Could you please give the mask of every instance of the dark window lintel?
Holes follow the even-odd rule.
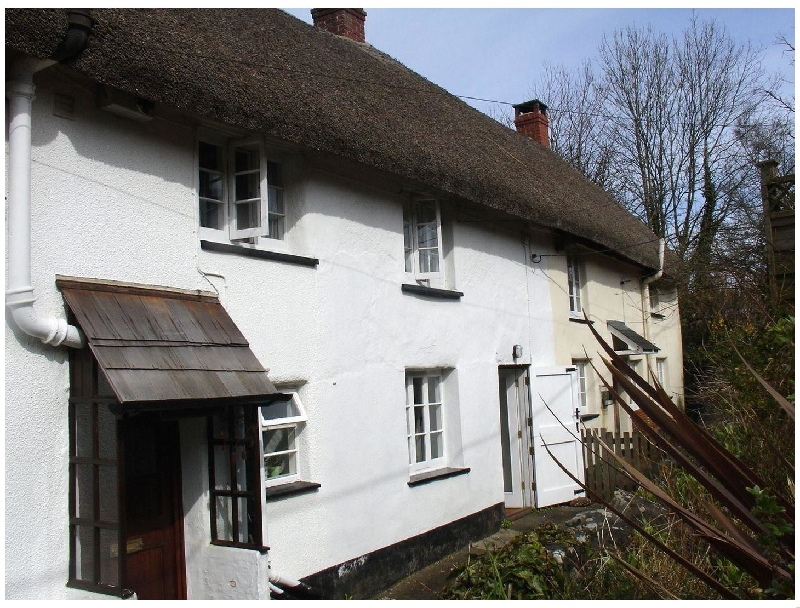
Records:
[[[319,264],[319,260],[315,258],[260,249],[246,247],[238,245],[205,240],[200,240],[201,250],[223,253],[228,253],[238,255],[282,262],[311,267],[315,267]]]
[[[313,482],[303,481],[295,481],[293,482],[266,487],[266,497],[267,501],[287,496],[316,490],[321,487],[321,484]]]
[[[464,296],[463,292],[453,290],[434,288],[422,285],[408,284],[405,283],[401,285],[402,292],[407,293],[412,293],[435,298],[459,300]]]
[[[443,479],[469,473],[471,469],[464,467],[445,467],[439,469],[412,474],[408,482],[408,486],[416,486],[431,482],[436,480]]]

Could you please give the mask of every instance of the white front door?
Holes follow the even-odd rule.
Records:
[[[528,369],[512,368],[501,368],[499,372],[499,392],[502,460],[505,506],[509,508],[520,508],[532,506],[532,469],[530,439],[530,410],[528,396]]]
[[[580,481],[584,481],[584,467],[582,447],[577,427],[578,405],[578,387],[577,372],[574,367],[549,367],[533,369],[531,374],[532,424],[535,483],[535,504],[537,508],[567,502],[585,492],[554,462],[553,456]],[[544,449],[546,444],[553,457]]]

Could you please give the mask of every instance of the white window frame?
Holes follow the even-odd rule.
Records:
[[[664,391],[668,393],[667,378],[667,362],[666,358],[656,358],[656,378]]]
[[[232,139],[218,134],[202,133],[197,137],[196,148],[197,159],[196,166],[198,218],[198,230],[200,238],[214,241],[258,244],[263,239],[268,239],[265,244],[281,243],[285,238],[286,206],[285,183],[277,186],[268,183],[268,169],[270,162],[279,165],[281,172],[285,174],[285,163],[281,159],[268,154],[262,139],[251,137]],[[258,225],[250,228],[236,229],[236,204],[245,204],[245,199],[241,201],[235,200],[236,184],[235,158],[236,150],[249,147],[257,149],[259,157],[259,195],[257,199],[246,199],[250,203],[258,201],[260,207]],[[200,167],[200,146],[202,142],[222,149],[223,167],[219,173],[223,176],[222,195],[222,221],[219,229],[202,225],[199,211],[201,202],[200,173],[208,170]],[[274,214],[269,211],[269,193],[274,190],[280,190],[283,194],[283,214]],[[270,235],[270,218],[276,215],[282,215],[283,225],[280,235]],[[251,174],[257,169],[250,169]]]
[[[444,263],[442,233],[441,211],[439,201],[434,198],[427,198],[415,197],[406,202],[403,208],[404,230],[404,263],[405,273],[413,275],[417,282],[430,285],[432,283],[440,284],[444,274]],[[438,271],[432,272],[425,272],[421,269],[420,258],[420,249],[418,236],[418,218],[417,207],[421,204],[434,204],[436,213],[437,259]]]
[[[583,280],[583,269],[577,256],[571,254],[567,256],[567,275],[569,306],[569,312],[571,317],[582,317],[584,305]]]
[[[445,418],[444,387],[445,375],[443,369],[433,370],[406,370],[406,433],[409,461],[410,473],[446,467],[446,452],[446,429]],[[431,378],[438,378],[439,401],[429,401],[429,382]],[[415,403],[414,392],[414,378],[422,379],[422,394],[424,403]],[[431,429],[431,406],[438,406],[439,412],[440,428]],[[431,451],[432,438],[434,434],[440,437],[439,456],[432,458]],[[415,408],[421,408],[423,427],[420,433],[416,427]],[[417,437],[422,439],[425,452],[423,459],[418,461],[417,444]]]
[[[589,361],[584,359],[573,359],[572,363],[575,367],[577,371],[578,389],[578,395],[580,407],[583,411],[588,412],[588,384],[587,369],[589,366]]]
[[[265,487],[289,483],[300,479],[301,463],[300,437],[304,424],[308,419],[304,406],[296,390],[285,390],[281,392],[291,395],[290,402],[297,414],[276,418],[266,418],[263,407],[267,409],[271,406],[259,406],[259,419],[261,424],[262,464],[264,471]],[[269,452],[263,435],[267,432],[282,429],[293,429],[293,439],[288,449]],[[270,478],[267,468],[267,458],[287,455],[294,456],[294,472]]]

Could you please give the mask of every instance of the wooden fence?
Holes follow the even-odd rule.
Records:
[[[599,442],[601,440],[626,462],[646,474],[653,474],[657,468],[660,453],[638,432],[627,432],[617,435],[605,429],[587,429],[582,431],[582,435],[585,469],[585,482],[589,489],[607,500],[612,500],[615,488],[633,491],[639,487],[624,472],[618,471],[620,467]]]

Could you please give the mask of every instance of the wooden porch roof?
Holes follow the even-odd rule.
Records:
[[[138,404],[142,406],[166,403],[196,407],[214,404],[256,402],[268,403],[281,396],[267,376],[267,372],[250,349],[248,342],[215,296],[209,292],[189,291],[62,277],[57,277],[57,284],[83,332],[93,353],[121,404]]]

